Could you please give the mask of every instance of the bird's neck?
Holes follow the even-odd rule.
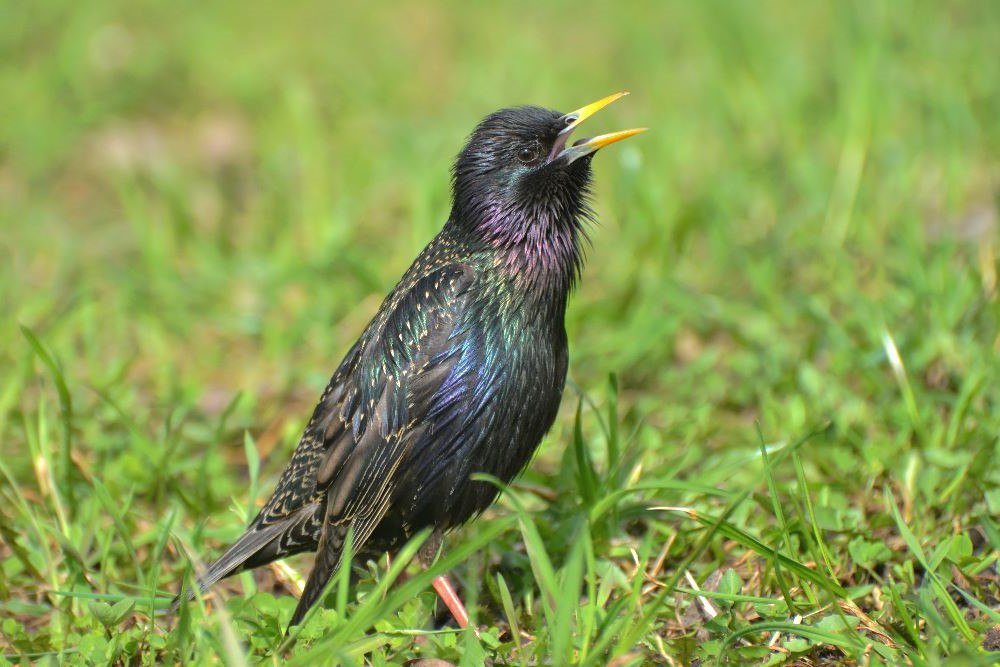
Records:
[[[582,267],[583,255],[582,243],[587,238],[576,215],[562,217],[555,212],[541,211],[526,215],[523,211],[506,211],[502,206],[486,207],[477,220],[463,220],[459,226],[490,261],[499,279],[510,285],[527,300],[538,301],[557,309],[564,309],[567,296],[576,282]]]

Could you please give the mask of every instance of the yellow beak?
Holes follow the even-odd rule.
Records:
[[[648,128],[634,128],[632,129],[624,130],[600,135],[596,136],[574,146],[571,148],[580,148],[587,147],[595,150],[630,137],[639,134],[648,130]]]
[[[574,128],[601,109],[607,106],[613,102],[629,94],[629,91],[621,91],[607,96],[601,99],[586,105],[565,115],[567,125],[559,134],[567,134],[573,131]]]
[[[565,127],[560,132],[553,147],[549,161],[561,158],[566,158],[568,164],[579,158],[592,153],[603,147],[643,132],[649,128],[636,128],[600,135],[578,143],[570,147],[565,147],[570,134],[578,125],[601,109],[615,101],[629,94],[626,90],[605,97],[564,115]]]

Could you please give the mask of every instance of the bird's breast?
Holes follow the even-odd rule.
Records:
[[[468,373],[458,411],[440,414],[437,423],[431,424],[420,447],[414,451],[406,481],[401,491],[410,502],[409,525],[458,525],[490,505],[498,494],[495,485],[470,479],[474,473],[485,473],[508,482],[525,467],[555,419],[565,381],[567,365],[566,338],[561,318],[556,324],[513,316],[494,305],[492,310],[480,311],[480,317],[463,323],[469,330],[453,373]]]

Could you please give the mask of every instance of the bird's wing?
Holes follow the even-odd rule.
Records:
[[[238,571],[306,550],[319,549],[314,574],[335,570],[347,524],[354,522],[358,549],[383,517],[402,452],[421,434],[421,418],[431,413],[447,420],[460,412],[461,391],[450,391],[450,396],[435,403],[434,395],[456,365],[465,332],[457,330],[475,274],[467,264],[451,264],[432,271],[399,294],[395,292],[372,324],[373,330],[352,347],[332,377],[273,493],[245,533],[198,577],[202,592],[215,582]],[[453,378],[449,385],[453,390],[463,383]],[[325,578],[311,595],[319,595]]]
[[[343,475],[349,461],[351,472],[382,437],[381,432],[404,425],[409,414],[415,419],[429,410],[434,393],[455,365],[464,332],[454,330],[464,309],[468,287],[475,278],[475,271],[466,264],[449,264],[426,274],[396,298],[390,297],[393,307],[375,318],[375,335],[364,337],[350,350],[333,376],[316,407],[290,462],[282,473],[274,493],[250,525],[258,530],[286,521],[312,505],[329,486],[342,487],[354,478]],[[375,451],[386,454],[382,446]]]
[[[349,526],[354,526],[354,547],[359,550],[385,515],[408,448],[430,427],[433,414],[454,412],[439,405],[464,401],[461,392],[438,392],[452,373],[472,373],[470,368],[458,366],[467,333],[461,324],[469,298],[469,288],[476,276],[471,266],[455,263],[426,274],[395,301],[395,307],[388,312],[378,335],[365,341],[337,418],[328,420],[325,432],[325,454],[316,471],[316,489],[326,489],[326,509],[317,558],[292,623],[296,622],[312,604],[339,563],[343,541]]]
[[[462,350],[466,332],[460,327],[474,273],[467,265],[448,265],[420,279],[397,301],[396,306],[387,316],[379,336],[368,342],[361,353],[353,387],[349,389],[353,399],[345,403],[341,418],[328,424],[325,438],[327,449],[316,475],[316,488],[328,488],[328,511],[332,518],[351,518],[356,514],[366,514],[376,506],[377,490],[392,478],[402,449],[426,428],[425,418],[438,407],[437,403],[461,400],[457,396],[437,397],[437,391],[454,370]]]

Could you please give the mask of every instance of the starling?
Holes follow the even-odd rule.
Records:
[[[348,530],[353,527],[355,553],[377,555],[398,548],[415,532],[432,527],[430,544],[439,545],[442,533],[485,510],[499,494],[496,486],[469,478],[479,471],[509,482],[523,469],[556,416],[566,378],[568,355],[564,316],[568,295],[580,275],[585,222],[593,218],[588,203],[592,156],[598,149],[643,131],[633,128],[567,144],[570,134],[583,120],[627,93],[621,91],[567,114],[532,106],[502,109],[484,118],[454,162],[452,213],[441,231],[416,258],[332,376],[274,492],[244,534],[205,570],[197,582],[203,591],[222,578],[299,552],[318,552],[290,625],[298,625],[338,568]],[[446,578],[439,577],[433,585],[463,628],[469,619]],[[424,548],[420,555],[425,564],[434,551]]]

